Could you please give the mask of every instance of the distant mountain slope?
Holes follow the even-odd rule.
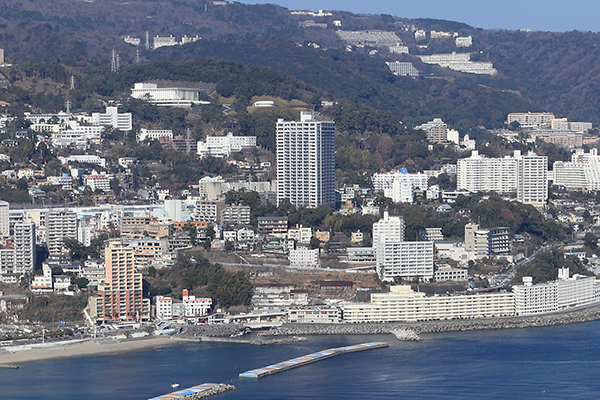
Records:
[[[474,84],[450,82],[443,79],[415,79],[394,76],[381,59],[335,49],[324,50],[297,46],[291,42],[279,39],[263,39],[256,37],[227,36],[195,43],[185,47],[160,49],[152,54],[150,58],[180,60],[194,58],[214,57],[264,66],[283,71],[299,79],[329,92],[338,98],[353,99],[382,110],[391,111],[408,124],[420,124],[436,116],[441,117],[453,126],[465,130],[481,125],[491,128],[501,126],[508,112],[517,109],[540,109],[535,105],[514,94]]]
[[[390,109],[409,122],[420,123],[423,119],[435,113],[458,126],[480,120],[486,126],[495,126],[506,112],[544,109],[575,120],[588,120],[600,125],[600,71],[599,34],[587,32],[550,33],[482,30],[458,22],[428,19],[411,20],[387,15],[360,15],[336,11],[330,16],[295,14],[277,5],[222,4],[207,0],[133,1],[111,0],[82,1],[62,0],[0,0],[0,48],[5,48],[7,58],[33,61],[57,59],[70,64],[83,61],[98,61],[108,66],[111,49],[116,49],[123,65],[133,63],[138,49],[142,60],[173,56],[178,59],[204,57],[210,55],[280,69],[340,96],[355,97],[376,107]],[[493,78],[453,73],[438,69],[433,70],[451,80],[458,77],[462,84],[442,82],[426,83],[394,78],[384,72],[383,60],[404,58],[415,62],[414,54],[454,51],[473,51],[474,58],[493,62],[500,74]],[[410,56],[389,55],[386,51],[379,51],[380,61],[363,59],[343,53],[344,45],[334,32],[333,20],[340,21],[343,30],[394,30],[410,48]],[[473,36],[473,48],[457,50],[452,38],[428,40],[425,48],[418,48],[411,30],[404,30],[407,23],[427,31],[438,30]],[[199,35],[204,43],[155,52],[144,49],[146,31],[150,37],[173,35],[177,38]],[[333,50],[326,52],[282,46],[281,41],[305,44],[313,42]],[[480,87],[477,83],[503,90],[518,91],[537,106],[504,93]],[[308,20],[327,24],[327,28],[304,28],[299,24]],[[124,43],[123,38],[128,36],[142,38],[142,46],[136,47]],[[356,79],[357,74],[367,75],[364,79]],[[218,44],[232,47],[217,49]]]

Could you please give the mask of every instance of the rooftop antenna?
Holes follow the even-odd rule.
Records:
[[[150,32],[146,31],[146,42],[145,44],[146,50],[150,50],[150,48],[149,33]]]
[[[116,55],[116,51],[113,49],[111,52],[111,72],[116,72],[117,70],[117,64]]]
[[[75,90],[75,79],[74,75],[71,75],[70,80],[70,90]]]

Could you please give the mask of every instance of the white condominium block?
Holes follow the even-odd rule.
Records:
[[[166,137],[173,140],[173,134],[172,130],[153,130],[141,128],[137,136],[137,142],[148,141],[153,140],[157,140],[162,137]]]
[[[279,205],[285,198],[298,207],[316,208],[322,205],[333,204],[335,200],[335,123],[330,121],[319,121],[314,119],[314,113],[302,112],[300,121],[285,121],[281,118],[277,122],[277,201]]]
[[[96,125],[110,126],[113,128],[118,129],[122,131],[132,131],[132,113],[118,113],[118,107],[106,107],[106,113],[92,113],[92,122]]]
[[[554,114],[550,113],[538,112],[528,112],[526,113],[509,113],[507,117],[507,124],[509,125],[514,122],[518,122],[521,127],[551,127],[551,121],[555,118]]]
[[[320,268],[319,249],[315,249],[313,250],[304,248],[300,248],[295,250],[291,249],[289,252],[289,260],[291,268]]]
[[[10,206],[8,202],[4,201],[0,201],[0,235],[1,237],[5,237],[9,236],[10,232],[9,231],[9,208]]]
[[[467,190],[471,192],[487,192],[510,193],[516,191],[517,166],[514,158],[507,157],[503,158],[489,158],[479,155],[478,151],[473,151],[471,156],[457,161],[457,190]]]
[[[233,133],[229,133],[225,136],[209,136],[206,138],[206,142],[199,141],[197,144],[197,153],[201,156],[226,157],[234,152],[238,152],[245,148],[249,148],[256,147],[256,136],[233,136]]]

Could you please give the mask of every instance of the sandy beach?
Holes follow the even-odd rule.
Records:
[[[18,351],[11,354],[0,354],[0,364],[18,364],[26,362],[36,361],[59,358],[120,353],[177,344],[179,340],[168,337],[156,337],[128,340],[116,343],[101,344],[91,341],[71,345],[48,348],[36,348],[28,350]]]

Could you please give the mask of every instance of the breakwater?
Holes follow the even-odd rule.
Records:
[[[337,348],[328,349],[306,355],[261,368],[247,371],[239,374],[239,377],[244,378],[259,378],[302,366],[328,358],[343,354],[379,348],[388,347],[389,345],[384,342],[371,342]]]
[[[258,346],[267,345],[286,345],[298,342],[304,342],[309,340],[306,337],[294,336],[289,337],[258,340],[257,339],[251,340],[238,338],[210,336],[183,336],[179,335],[175,337],[178,340],[200,342],[213,342],[246,344]]]
[[[195,400],[202,399],[237,389],[234,385],[222,384],[207,383],[200,385],[194,386],[190,388],[184,389],[164,395],[153,398],[149,400],[171,400],[175,399],[188,400]]]
[[[317,324],[291,323],[285,324],[277,328],[261,334],[265,336],[313,335],[352,335],[375,334],[389,334],[396,330],[410,330],[417,334],[426,333],[496,329],[509,329],[552,326],[592,321],[600,319],[600,306],[595,306],[563,312],[549,314],[513,317],[466,319],[393,323],[335,324]]]

